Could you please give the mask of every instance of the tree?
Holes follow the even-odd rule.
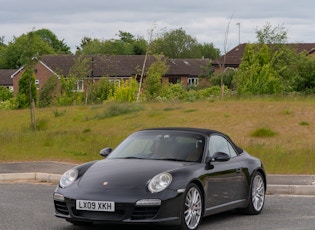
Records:
[[[0,49],[1,53],[0,60],[0,68],[11,69],[18,68],[29,63],[31,59],[35,57],[39,57],[44,54],[70,54],[70,49],[64,42],[64,40],[58,40],[57,36],[48,29],[40,29],[42,30],[32,31],[26,34],[22,34],[22,35],[18,37],[14,37],[5,48],[1,48],[2,46],[0,40]]]
[[[201,58],[201,53],[199,49],[198,48],[198,43],[196,39],[189,35],[181,28],[180,29],[172,30],[168,32],[163,33],[160,37],[152,41],[152,53],[155,54],[160,54],[164,55],[169,58],[192,58],[197,57]]]
[[[53,48],[46,42],[42,40],[40,36],[33,32],[29,32],[28,34],[24,34],[19,37],[14,37],[13,41],[10,42],[4,52],[3,57],[4,61],[2,68],[9,68],[13,69],[18,68],[31,62],[32,58],[40,56],[44,54],[53,54],[54,52]]]
[[[6,62],[4,54],[6,51],[7,46],[4,42],[4,36],[1,36],[0,39],[0,70],[2,67],[3,69],[6,64]]]
[[[220,56],[220,50],[214,47],[213,43],[204,43],[202,44],[198,44],[197,46],[197,50],[199,50],[201,55],[202,56],[196,56],[196,58],[201,58],[201,57],[210,59],[211,60],[215,60],[219,58]]]
[[[39,96],[39,107],[45,107],[50,105],[53,103],[53,99],[56,95],[57,94],[56,89],[57,91],[58,80],[56,76],[50,76],[40,91]]]
[[[231,68],[230,69],[226,68],[223,72],[219,72],[219,73],[213,76],[212,76],[210,81],[212,86],[220,86],[221,88],[223,81],[223,85],[231,89],[233,88],[233,79],[236,72],[236,70]]]
[[[89,90],[89,85],[84,86],[84,80],[85,82],[87,76],[89,76],[91,69],[90,59],[86,58],[82,56],[78,56],[78,57],[74,59],[74,63],[72,67],[70,68],[68,76],[64,77],[61,78],[62,96],[62,97],[58,99],[60,104],[68,105],[74,103],[80,102],[83,98],[83,92],[85,89],[87,94]],[[87,101],[87,99],[88,95],[85,95]]]
[[[135,38],[135,36],[128,32],[119,31],[118,35],[119,39],[111,39],[107,40],[93,39],[86,37],[82,38],[80,47],[77,47],[77,54],[99,54],[122,55],[141,55],[145,54],[146,46],[146,41],[141,37]]]
[[[272,67],[271,62],[272,56],[270,55],[269,50],[267,45],[258,46],[254,44],[248,44],[245,49],[242,61],[236,74],[235,75],[234,82],[237,87],[237,93],[240,95],[253,95],[274,94],[278,94],[283,92],[283,82],[281,77],[277,71]]]
[[[31,105],[33,99],[36,103],[37,88],[35,84],[35,77],[33,71],[33,69],[29,66],[28,66],[23,73],[19,81],[18,85],[19,85],[17,97],[18,107],[21,108],[25,108]]]
[[[258,43],[261,44],[284,44],[286,43],[288,38],[287,35],[287,31],[284,26],[285,25],[279,25],[273,28],[271,24],[269,23],[268,23],[262,28],[264,29],[257,29],[256,32],[256,38],[258,39]]]
[[[34,32],[35,34],[39,35],[40,38],[47,43],[54,49],[55,53],[60,54],[70,54],[70,47],[65,44],[64,39],[63,40],[59,40],[55,34],[49,30],[47,29],[41,29]]]
[[[270,63],[271,66],[277,74],[281,77],[283,86],[283,91],[286,92],[299,91],[310,92],[314,91],[314,63],[315,65],[314,58],[309,56],[307,52],[298,53],[295,46],[291,44],[287,44],[287,31],[283,25],[279,25],[273,28],[268,22],[262,30],[257,30],[256,33],[259,44],[267,44],[269,49],[270,55],[271,56]]]
[[[151,65],[148,70],[146,74],[145,89],[145,94],[147,98],[147,99],[151,100],[156,98],[159,94],[162,88],[162,78],[166,73],[167,72],[169,67],[166,64],[167,59],[162,57],[163,56],[157,56],[156,58],[157,60],[153,63]]]
[[[242,62],[233,81],[237,86],[237,92],[240,94],[274,94],[285,93],[295,91],[310,92],[314,92],[315,59],[304,52],[299,54],[292,44],[286,44],[287,40],[287,33],[283,25],[281,25],[274,28],[269,23],[261,30],[256,30],[258,43],[256,44],[248,44],[243,55]]]
[[[298,56],[295,67],[297,69],[298,73],[299,74],[296,74],[293,82],[292,85],[293,90],[303,92],[308,94],[311,93],[315,93],[315,59],[313,56],[309,56],[306,52],[301,52]]]

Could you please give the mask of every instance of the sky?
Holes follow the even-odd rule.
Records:
[[[315,27],[314,0],[221,0],[217,1],[205,0],[75,0],[55,0],[51,1],[41,0],[0,0],[0,37],[4,36],[4,40],[7,45],[14,38],[34,30],[43,29],[50,29],[60,40],[64,40],[74,53],[78,45],[79,47],[83,37],[96,38],[102,40],[117,39],[119,31],[128,32],[136,37],[141,36],[148,41],[151,30],[154,38],[163,32],[181,28],[200,43],[211,43],[223,53],[228,51],[241,43],[253,43],[257,41],[256,31],[264,28],[269,23],[273,28],[282,25],[287,31],[289,43],[314,43]]]

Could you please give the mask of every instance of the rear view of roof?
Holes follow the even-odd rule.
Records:
[[[0,69],[0,86],[11,86],[13,85],[13,81],[11,77],[11,75],[17,70],[15,69]]]
[[[91,70],[93,70],[93,77],[101,77],[105,76],[112,77],[128,77],[136,75],[140,75],[145,56],[143,55],[85,55],[81,58],[86,58],[90,60]],[[209,63],[209,59],[168,59],[166,64],[169,66],[169,71],[168,69],[167,75],[181,75],[197,77],[201,74],[201,67],[205,66]],[[41,61],[51,69],[57,73],[57,74],[67,76],[71,67],[74,65],[75,59],[81,57],[74,55],[45,55],[41,57]],[[151,64],[157,60],[154,56],[148,56],[146,64],[146,71]]]

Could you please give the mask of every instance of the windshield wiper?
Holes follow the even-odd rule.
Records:
[[[173,161],[177,161],[186,162],[186,160],[179,159],[175,158],[162,158],[157,160],[164,160]]]
[[[120,159],[147,159],[145,158],[138,157],[132,156],[128,156],[130,157],[124,157]]]

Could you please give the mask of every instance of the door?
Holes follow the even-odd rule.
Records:
[[[230,156],[229,160],[221,162],[215,161],[211,163],[212,167],[208,169],[207,180],[206,206],[208,209],[223,208],[226,206],[231,205],[244,201],[246,198],[247,190],[245,185],[246,183],[246,177],[244,172],[238,159],[238,155],[229,142],[225,137],[218,135],[211,135],[209,142],[208,151],[208,155],[212,157],[215,152],[222,152]]]

